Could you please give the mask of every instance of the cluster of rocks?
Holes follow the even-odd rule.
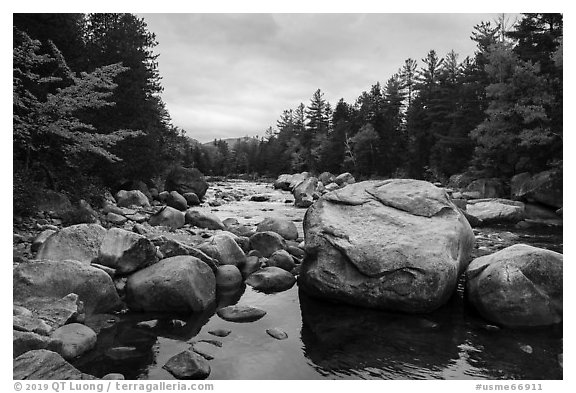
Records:
[[[456,291],[459,276],[466,274],[466,294],[469,301],[485,318],[505,326],[539,326],[562,322],[562,254],[524,245],[517,245],[469,262],[475,240],[474,233],[464,215],[444,190],[424,181],[401,179],[392,180],[359,182],[325,194],[307,210],[304,222],[306,257],[300,271],[298,286],[312,296],[360,306],[414,313],[430,312],[444,304]]]
[[[274,183],[274,188],[292,192],[295,206],[306,208],[310,206],[323,195],[328,192],[342,188],[349,184],[355,183],[354,177],[348,172],[335,176],[329,172],[324,172],[317,177],[308,172],[304,172],[297,174],[281,174]]]
[[[246,284],[265,292],[285,291],[294,285],[304,253],[295,224],[285,219],[269,218],[262,221],[255,230],[242,226],[234,219],[225,220],[227,226],[209,211],[188,209],[183,212],[169,206],[162,207],[153,215],[137,190],[118,192],[115,204],[110,203],[104,210],[118,209],[127,220],[107,228],[98,224],[79,224],[61,228],[55,226],[42,232],[33,242],[35,256],[30,260],[15,264],[13,271],[14,323],[14,370],[23,370],[37,363],[30,361],[31,351],[42,359],[48,350],[68,361],[90,351],[96,344],[96,333],[83,323],[87,317],[95,314],[133,311],[187,314],[203,312],[216,306],[216,292],[234,290]],[[133,220],[135,214],[145,215],[147,221]],[[174,229],[186,225],[187,232],[179,233]],[[192,236],[196,231],[202,231],[199,236]],[[37,371],[27,370],[33,377]],[[129,206],[124,200],[132,197]]]
[[[533,175],[529,173],[523,173],[513,176],[508,183],[498,178],[486,178],[474,180],[465,174],[452,175],[446,189],[453,201],[463,212],[473,227],[486,226],[497,224],[514,224],[519,228],[526,228],[534,226],[561,226],[563,201],[562,194],[562,175],[554,170],[550,170]]]

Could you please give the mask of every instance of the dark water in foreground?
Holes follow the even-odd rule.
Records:
[[[337,305],[309,298],[295,286],[287,291],[275,294],[262,294],[248,287],[235,294],[221,294],[219,307],[235,303],[263,308],[268,314],[259,321],[248,323],[235,323],[224,321],[211,312],[186,318],[176,316],[133,314],[122,316],[119,322],[99,331],[98,348],[77,361],[75,365],[83,371],[100,377],[110,372],[120,372],[128,379],[174,379],[162,366],[173,356],[190,347],[191,342],[205,339],[221,341],[222,347],[206,344],[212,354],[210,379],[563,379],[558,355],[562,353],[562,326],[542,329],[522,330],[502,329],[492,330],[488,324],[462,303],[462,282],[456,294],[447,305],[433,313],[424,315],[404,315]],[[562,229],[522,232],[491,228],[477,232],[478,253],[491,252],[521,241],[562,252]],[[289,338],[280,342],[267,335],[266,328],[278,327],[287,332]],[[152,329],[136,327],[137,322],[160,318],[158,326]],[[112,347],[133,347],[120,357],[105,353]],[[208,331],[220,328],[232,330],[231,335],[221,338],[210,335]],[[176,327],[168,321],[173,318],[180,318],[187,323],[184,327]]]

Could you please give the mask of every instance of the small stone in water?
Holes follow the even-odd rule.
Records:
[[[288,338],[288,334],[278,328],[270,328],[272,329],[267,329],[266,332],[272,337],[279,340],[283,340]]]
[[[227,321],[236,322],[252,322],[261,319],[265,314],[266,316],[266,311],[256,308],[248,306],[240,306],[237,305],[233,306],[229,306],[222,308],[217,311],[217,315],[221,318]]]
[[[231,330],[223,329],[216,329],[218,330],[214,330],[207,332],[210,334],[219,337],[224,337],[228,336],[231,332]]]
[[[192,351],[184,351],[170,359],[163,367],[165,369],[170,372],[173,376],[179,379],[204,379],[208,377],[210,373],[210,367],[206,360]]]
[[[529,354],[532,354],[533,350],[533,348],[529,345],[522,345],[521,344],[520,349],[523,351]]]
[[[136,327],[147,328],[153,328],[157,326],[158,322],[157,318],[156,320],[152,320],[144,321],[137,323]]]
[[[183,327],[186,325],[186,322],[178,319],[172,319],[174,320],[170,320],[169,323],[171,326],[176,327],[178,328]]]

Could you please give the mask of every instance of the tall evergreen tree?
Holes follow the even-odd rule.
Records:
[[[497,43],[490,47],[486,56],[489,62],[485,67],[492,83],[485,89],[489,103],[486,112],[487,118],[473,131],[472,136],[478,144],[475,163],[478,168],[482,168],[490,176],[509,176],[522,171],[534,171],[544,168],[558,157],[558,145],[561,145],[561,133],[551,128],[550,120],[545,108],[553,102],[553,97],[547,90],[547,80],[539,74],[539,66],[520,59],[514,52],[511,43]]]
[[[123,165],[103,169],[103,177],[112,174],[116,178],[139,178],[145,180],[161,171],[169,163],[163,162],[160,152],[175,135],[170,133],[168,112],[158,94],[162,91],[156,55],[152,52],[157,44],[155,35],[148,31],[145,21],[131,14],[88,14],[85,20],[85,39],[87,51],[87,70],[106,64],[120,62],[130,69],[117,80],[118,88],[114,93],[113,99],[116,103],[114,110],[105,109],[97,113],[91,113],[91,121],[104,131],[118,127],[142,131],[142,136],[128,144],[119,144],[115,152],[124,159]]]

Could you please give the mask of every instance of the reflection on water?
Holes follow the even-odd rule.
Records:
[[[499,379],[562,379],[562,371],[557,360],[557,355],[562,352],[561,338],[562,334],[560,327],[526,331],[505,330],[489,331],[486,327],[487,323],[471,312],[465,312],[460,295],[455,295],[447,305],[433,313],[424,315],[409,315],[371,310],[363,310],[347,306],[328,304],[300,293],[302,316],[302,338],[305,353],[319,373],[327,377],[345,377],[396,379],[459,379],[476,378]]]
[[[300,297],[302,316],[302,339],[306,356],[312,361],[316,370],[323,375],[369,377],[390,379],[411,378],[441,378],[443,369],[447,367],[452,360],[458,359],[458,346],[464,341],[464,332],[461,326],[450,313],[437,313],[420,316],[397,314],[374,310],[364,310],[354,307],[331,304],[310,298],[301,292]]]
[[[496,329],[467,307],[462,300],[463,286],[461,279],[457,292],[448,304],[435,312],[424,315],[409,315],[338,305],[311,298],[294,287],[287,291],[273,294],[263,294],[247,286],[231,292],[218,291],[218,306],[202,314],[186,316],[132,313],[122,316],[118,322],[100,330],[97,348],[73,363],[81,370],[99,377],[112,372],[120,372],[128,379],[174,379],[162,366],[172,357],[191,346],[193,341],[218,339],[223,346],[214,348],[210,379],[563,379],[563,374],[557,356],[562,353],[562,326],[528,330]],[[484,228],[476,232],[479,242],[479,252],[485,249],[491,252],[515,243],[522,242],[561,251],[562,247],[562,232],[553,230],[522,232],[500,228]],[[232,304],[250,305],[267,310],[267,316],[253,323],[235,323],[222,320],[215,313],[216,308]],[[289,339],[278,341],[266,334],[266,329],[275,327],[285,330]],[[228,337],[215,337],[207,332],[216,329],[227,329],[233,331]],[[150,328],[136,326],[138,322],[158,319],[157,325]]]

